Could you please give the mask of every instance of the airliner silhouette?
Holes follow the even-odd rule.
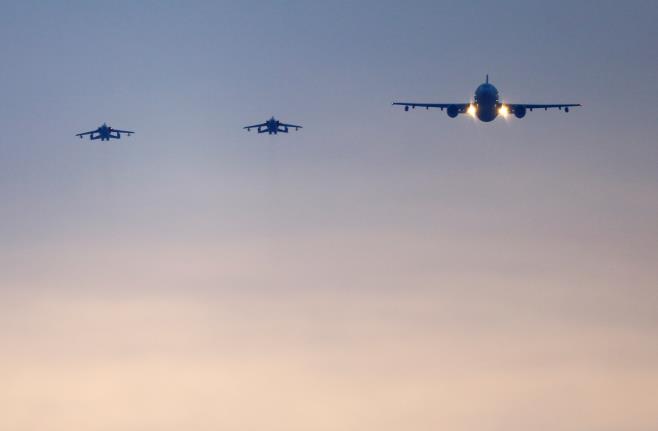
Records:
[[[476,89],[473,102],[467,103],[426,103],[404,102],[394,102],[393,105],[399,105],[404,106],[405,111],[409,111],[409,108],[415,109],[417,107],[446,109],[449,117],[454,118],[461,114],[469,114],[484,122],[491,122],[499,115],[506,117],[511,113],[515,115],[518,119],[525,117],[527,110],[542,109],[546,110],[554,108],[564,111],[568,113],[571,107],[581,106],[581,104],[509,104],[500,101],[499,93],[496,87],[489,82],[489,77],[487,74],[485,83],[482,84]]]

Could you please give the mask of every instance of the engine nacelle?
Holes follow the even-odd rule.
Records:
[[[459,108],[455,105],[449,105],[447,109],[447,115],[451,118],[455,118],[459,113]]]
[[[514,115],[518,118],[520,119],[526,116],[526,110],[525,106],[515,106],[514,109]]]

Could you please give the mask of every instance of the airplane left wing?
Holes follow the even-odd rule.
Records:
[[[130,135],[136,132],[133,131],[121,130],[120,130],[112,128],[111,129],[112,132],[124,133]]]
[[[583,106],[580,104],[504,104],[509,107],[514,111],[515,107],[523,108],[527,109],[531,111],[535,109],[542,109],[546,110],[550,109],[554,109],[556,108],[561,110],[563,109],[568,113],[570,107],[576,107]]]
[[[295,128],[297,130],[302,128],[302,126],[290,124],[280,123],[279,125],[283,127],[291,128]]]

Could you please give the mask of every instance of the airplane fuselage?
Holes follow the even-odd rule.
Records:
[[[482,84],[476,89],[474,99],[475,114],[477,118],[484,122],[492,122],[497,116],[500,105],[499,100],[499,93],[495,86],[487,82]]]
[[[271,120],[266,121],[265,125],[265,129],[261,132],[259,128],[259,133],[265,133],[277,135],[279,133],[288,133],[288,125],[284,124],[274,118],[269,119]]]
[[[279,130],[279,121],[272,118],[266,122],[266,126],[268,134],[277,134]]]
[[[99,137],[102,141],[109,141],[111,137],[111,129],[109,126],[103,125],[97,130]]]
[[[92,140],[110,141],[112,139],[121,139],[121,133],[125,133],[129,136],[134,132],[122,131],[118,130],[111,127],[105,124],[101,125],[95,132],[91,133],[90,138]]]

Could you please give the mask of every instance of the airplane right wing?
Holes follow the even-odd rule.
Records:
[[[260,123],[262,124],[258,124],[244,127],[243,128],[249,131],[253,128],[259,128],[264,127],[268,124],[264,123]]]
[[[97,130],[93,130],[95,131],[91,131],[77,134],[74,136],[80,137],[81,140],[85,135],[92,135],[97,132]]]
[[[430,108],[449,109],[457,109],[457,113],[465,113],[469,105],[468,103],[426,103],[404,102],[394,102],[393,105],[404,106],[405,111],[408,111],[410,107],[414,110],[416,107],[428,109]]]

